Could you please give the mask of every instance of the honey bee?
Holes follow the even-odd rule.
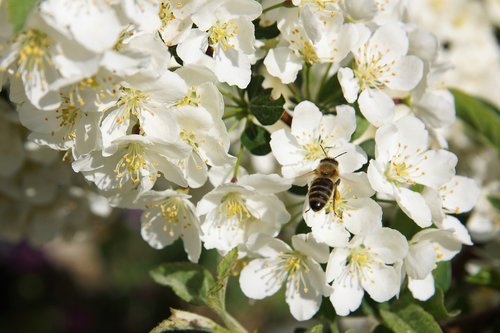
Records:
[[[311,182],[309,187],[308,196],[309,207],[316,213],[325,207],[329,200],[332,200],[333,211],[335,208],[335,200],[337,188],[340,183],[337,158],[345,153],[345,152],[335,157],[326,157],[322,159],[316,169],[306,175],[314,175],[315,177]]]

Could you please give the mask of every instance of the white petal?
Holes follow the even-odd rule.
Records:
[[[295,284],[288,282],[287,285],[286,297],[286,301],[289,306],[292,316],[296,319],[300,321],[311,319],[314,315],[319,309],[323,298],[321,293],[314,289],[314,288],[318,287],[309,283],[306,287],[302,285],[298,288],[296,288]]]
[[[345,248],[335,248],[330,254],[326,270],[326,281],[330,282],[331,281],[336,279],[343,275],[347,269],[346,265],[348,257],[350,253],[349,249]]]
[[[293,245],[294,249],[304,254],[313,259],[319,263],[325,263],[328,261],[329,253],[329,249],[327,245],[316,242],[312,234],[311,233],[307,234],[302,234],[294,235],[291,240]]]
[[[408,279],[408,287],[412,293],[413,297],[418,300],[423,301],[427,300],[434,295],[435,291],[435,287],[434,280],[432,273],[430,273],[423,279],[419,280],[411,278]]]
[[[371,160],[367,171],[367,175],[371,185],[376,191],[380,193],[392,195],[394,191],[393,190],[394,188],[390,182],[385,178],[384,173],[383,166],[375,160]]]
[[[381,259],[384,263],[391,264],[401,260],[408,254],[408,244],[406,238],[398,231],[394,229],[384,227],[374,231],[367,235],[365,235],[363,243],[369,248],[372,253],[376,254],[377,258]]]
[[[470,178],[459,176],[455,176],[450,181],[439,188],[439,193],[442,199],[442,205],[450,212],[457,214],[470,211],[478,201],[480,193],[480,188],[475,180]]]
[[[300,148],[299,149],[299,144],[294,136],[287,129],[281,129],[271,134],[271,138],[270,145],[273,153],[276,158],[281,165],[293,164],[303,160],[306,153]]]
[[[387,301],[396,295],[400,289],[400,273],[393,267],[380,264],[376,266],[372,265],[371,269],[364,269],[365,278],[361,282],[363,287],[374,301],[378,302],[383,302]]]
[[[423,228],[432,225],[431,218],[432,218],[430,209],[427,205],[421,194],[410,190],[405,188],[399,188],[394,194],[400,208],[418,225]]]
[[[353,277],[352,275],[348,275],[347,277],[340,282],[335,281],[332,286],[333,287],[333,291],[330,297],[330,301],[335,309],[336,314],[342,316],[347,316],[351,312],[355,311],[361,304],[362,299],[364,294],[364,290],[359,284],[357,277]]]
[[[401,58],[397,60],[392,69],[395,75],[388,75],[384,77],[381,77],[389,88],[391,89],[403,91],[409,91],[414,88],[422,78],[423,72],[423,63],[420,59],[415,56],[406,56]]]
[[[351,68],[340,68],[338,72],[338,76],[339,82],[341,86],[344,97],[348,103],[353,103],[356,101],[360,87],[359,86],[358,80],[354,77],[354,73]]]
[[[222,46],[218,46],[214,52],[215,66],[214,71],[219,81],[228,83],[230,85],[236,85],[241,89],[246,88],[250,81],[251,76],[250,63],[248,56],[230,47],[226,50],[224,52]]]
[[[382,208],[374,200],[367,198],[361,198],[357,199],[349,199],[347,204],[348,208],[343,211],[342,218],[345,224],[345,226],[352,234],[368,234],[382,226]]]
[[[418,165],[422,171],[415,180],[420,184],[421,184],[436,188],[441,185],[449,181],[455,174],[455,167],[458,160],[455,154],[445,150],[431,150],[424,153],[424,160]]]
[[[297,74],[302,67],[302,61],[293,54],[288,47],[280,47],[269,50],[268,54],[264,60],[264,64],[268,72],[273,76],[277,77],[285,84],[291,83],[295,81]]]
[[[399,25],[395,24],[386,24],[375,31],[369,42],[370,49],[381,50],[387,50],[392,58],[399,56],[405,55],[407,53],[409,44],[408,39],[405,32]],[[379,45],[376,49],[375,45]]]
[[[253,299],[262,299],[275,293],[280,289],[283,282],[283,279],[277,279],[275,274],[278,273],[281,268],[273,265],[271,260],[263,259],[255,259],[245,266],[241,272],[239,281],[241,289],[246,296]],[[272,270],[278,270],[275,272]]]
[[[296,106],[294,110],[292,126],[291,127],[291,132],[297,139],[301,144],[305,144],[310,142],[318,138],[320,125],[323,115],[315,104],[309,101],[303,101]]]
[[[370,123],[377,127],[381,126],[392,121],[394,115],[394,111],[395,105],[393,100],[388,95],[381,91],[377,89],[371,89],[369,88],[362,91],[359,97],[358,102],[361,112],[366,118]]]
[[[409,251],[408,255],[405,259],[404,265],[408,276],[414,279],[422,279],[432,272],[435,266],[436,261],[436,257],[433,243],[429,241],[422,241],[411,245]]]
[[[469,245],[473,245],[470,234],[469,233],[466,227],[455,217],[447,215],[443,221],[441,228],[452,231],[455,238],[461,242],[462,244]]]

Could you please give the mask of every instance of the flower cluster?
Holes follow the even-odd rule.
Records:
[[[0,82],[9,84],[10,99],[17,104],[20,123],[31,131],[30,141],[63,152],[74,170],[95,186],[112,206],[142,210],[141,235],[153,248],[161,249],[181,238],[189,260],[197,263],[203,247],[224,254],[237,246],[241,260],[247,263],[240,273],[240,287],[248,298],[261,299],[277,292],[284,283],[290,312],[298,320],[311,319],[327,296],[339,315],[346,316],[360,307],[365,291],[375,302],[385,302],[399,294],[402,283],[406,283],[416,299],[425,300],[434,295],[433,271],[439,261],[448,261],[460,251],[462,244],[473,244],[467,230],[454,215],[470,211],[480,196],[480,189],[473,179],[456,175],[457,156],[448,150],[443,130],[455,121],[454,98],[441,82],[447,68],[440,60],[439,42],[434,34],[405,21],[408,6],[404,0],[379,1],[373,0],[315,1],[237,0],[89,1],[47,0],[40,2],[20,32],[0,37]],[[295,222],[281,195],[293,185],[309,185],[319,177],[326,179],[316,187],[323,204],[320,210],[310,206],[313,190],[300,198],[301,214],[309,233],[292,234],[290,247],[282,230]],[[282,174],[249,173],[240,165],[248,153],[262,155],[271,151]],[[23,156],[22,141],[9,129],[0,131],[10,139],[8,156]],[[0,168],[1,177],[13,175],[23,162],[15,160]],[[419,232],[403,235],[400,221],[413,221]],[[323,175],[319,167],[329,162],[330,172]],[[399,220],[390,218],[395,209],[402,212]],[[280,100],[278,118],[271,114]],[[31,172],[33,181],[46,177]],[[255,31],[272,31],[272,37]],[[231,145],[240,150],[230,155]],[[241,123],[240,132],[232,131]]]

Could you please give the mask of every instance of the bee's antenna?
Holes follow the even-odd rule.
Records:
[[[334,157],[335,159],[347,153],[348,152],[344,152]]]
[[[326,158],[327,156],[328,158],[328,156],[325,150],[321,144],[320,145],[320,146]]]

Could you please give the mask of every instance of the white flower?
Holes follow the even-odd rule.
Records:
[[[213,71],[220,82],[226,82],[231,85],[236,85],[242,89],[246,87],[250,81],[250,58],[254,51],[254,27],[251,22],[261,14],[261,5],[254,0],[209,0],[192,17],[193,22],[197,25],[197,29],[192,29],[184,41],[178,45],[177,52],[185,64],[199,64],[205,66]],[[207,49],[213,56],[206,55]]]
[[[308,200],[305,201],[303,217],[306,223],[312,229],[312,234],[318,242],[325,243],[332,247],[343,247],[347,246],[350,236],[350,232],[354,234],[366,234],[382,226],[382,209],[375,201],[369,198],[376,192],[370,186],[368,179],[365,173],[355,173],[351,174],[343,174],[335,196],[327,205],[324,209],[316,212],[309,208]],[[334,201],[336,211],[332,211],[332,205]]]
[[[481,242],[485,242],[493,240],[498,240],[500,235],[500,212],[492,203],[488,197],[499,199],[500,195],[500,181],[495,180],[484,186],[481,192],[478,202],[467,223],[467,227],[475,241]]]
[[[367,235],[355,235],[346,248],[335,248],[330,255],[326,272],[327,281],[333,281],[333,290],[330,299],[338,315],[345,316],[359,307],[366,290],[372,299],[378,302],[385,302],[397,294],[400,288],[400,271],[391,265],[400,261],[408,254],[408,245],[405,237],[395,230],[388,228],[380,228]]]
[[[407,56],[409,42],[405,30],[394,24],[381,26],[371,35],[369,29],[361,25],[356,25],[360,39],[358,43],[352,50],[355,60],[353,69],[346,67],[339,69],[338,76],[344,96],[350,104],[357,100],[361,111],[368,121],[378,127],[392,120],[395,104],[385,90],[389,89],[398,91],[407,92],[414,88],[422,78],[423,64],[421,60],[415,56]],[[361,90],[361,92],[358,99],[358,94]]]
[[[343,24],[343,18],[342,13],[335,9],[331,10],[322,9],[312,3],[308,3],[301,8],[299,18],[293,17],[287,22],[280,25],[283,40],[278,47],[270,50],[264,61],[266,68],[270,74],[281,79],[282,82],[286,84],[295,81],[298,71],[301,69],[304,62],[310,65],[317,63],[333,63],[337,65],[346,57],[356,40],[355,35],[356,31],[348,24]]]
[[[70,39],[77,42],[82,46],[92,52],[101,53],[112,48],[117,41],[122,29],[122,24],[119,19],[118,15],[108,3],[106,0],[95,0],[91,1],[79,0],[46,0],[40,3],[40,13],[42,17],[50,26]]]
[[[106,113],[101,124],[101,129],[104,147],[108,146],[116,139],[131,133],[137,124],[139,127],[139,133],[142,132],[149,136],[155,137],[167,141],[178,141],[179,129],[175,120],[167,109],[170,106],[174,105],[186,95],[188,89],[185,83],[178,75],[173,72],[166,70],[157,79],[153,79],[147,76],[138,75],[127,79],[118,90],[114,101],[106,103],[103,107]]]
[[[454,154],[444,150],[428,150],[428,134],[423,123],[412,116],[407,116],[394,123],[379,128],[376,134],[376,160],[371,160],[368,169],[368,177],[373,188],[379,193],[395,198],[400,208],[421,227],[431,226],[431,211],[422,194],[411,189],[412,185],[419,184],[433,188],[437,188],[450,180],[454,175],[457,158]]]
[[[462,242],[455,237],[452,231],[448,230],[432,229],[426,229],[415,234],[409,243],[409,250],[408,255],[404,261],[404,268],[408,276],[408,286],[410,290],[415,298],[424,301],[428,299],[433,295],[435,290],[432,272],[436,266],[437,262],[450,260],[461,250]]]
[[[319,263],[326,263],[328,256],[328,247],[323,244],[316,243],[311,235],[300,234],[292,237],[292,243],[294,250],[281,240],[275,239],[257,238],[253,245],[254,253],[264,258],[252,259],[240,273],[240,285],[243,292],[246,296],[255,299],[261,299],[275,294],[285,283],[286,289],[285,297],[292,315],[298,320],[308,320],[319,310],[323,297],[329,293],[329,288],[325,281],[325,275]]]
[[[100,190],[107,191],[119,190],[126,191],[136,188],[140,191],[146,191],[152,188],[160,172],[168,180],[185,187],[187,184],[179,168],[168,158],[176,160],[184,158],[190,150],[184,145],[179,143],[175,144],[165,142],[155,138],[132,134],[114,140],[112,145],[102,151],[95,151],[81,157],[73,163],[73,169],[77,172],[81,172],[89,180],[95,183]]]
[[[315,169],[322,158],[344,154],[338,158],[339,168],[341,174],[355,171],[366,162],[366,154],[358,147],[348,142],[356,127],[355,112],[350,106],[340,106],[336,107],[337,115],[323,115],[315,105],[308,101],[303,101],[295,107],[291,129],[282,129],[272,133],[270,143],[274,156],[282,166],[282,172],[285,177],[296,177],[301,176]]]
[[[140,209],[144,210],[141,216],[141,234],[143,239],[152,247],[156,249],[162,249],[172,244],[181,237],[184,247],[190,261],[197,262],[201,253],[200,222],[198,217],[195,212],[195,207],[190,201],[191,196],[180,190],[176,191],[168,189],[163,191],[148,191],[140,193],[131,192],[128,194],[113,197],[112,203],[116,206],[132,209]]]
[[[202,238],[205,248],[210,249],[215,248],[221,251],[226,252],[239,245],[245,245],[250,237],[254,234],[265,234],[271,236],[276,236],[281,226],[289,220],[290,216],[281,200],[276,197],[275,193],[287,190],[290,184],[277,175],[268,175],[252,174],[254,175],[240,177],[237,183],[228,183],[220,185],[205,195],[197,204],[197,215],[205,215],[201,226],[203,233]]]

